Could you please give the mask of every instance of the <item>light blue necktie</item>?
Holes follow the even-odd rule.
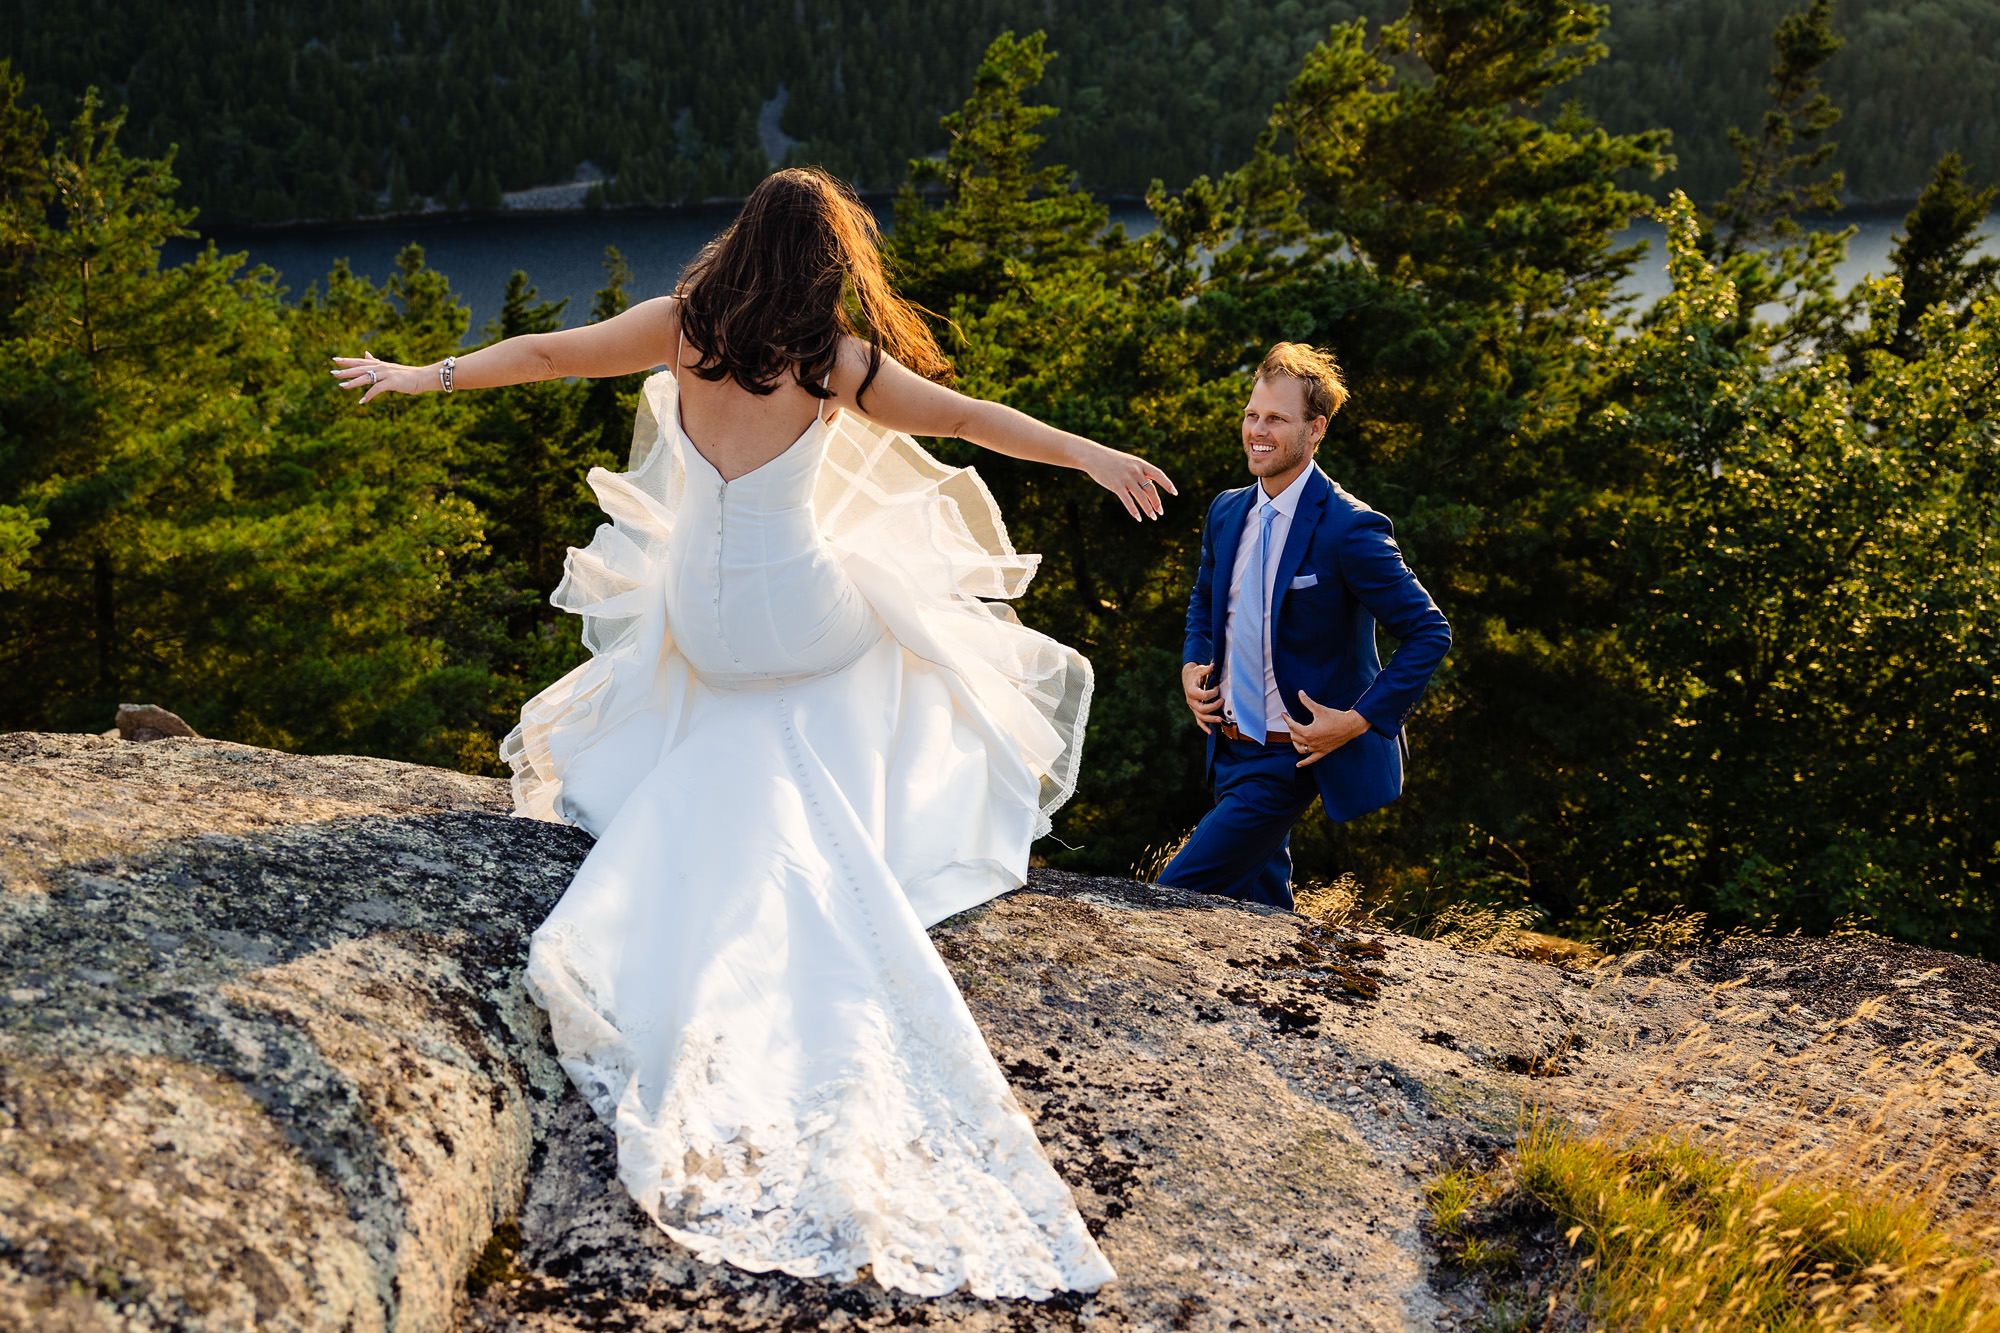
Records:
[[[1233,590],[1237,602],[1227,660],[1230,689],[1230,702],[1239,731],[1261,743],[1266,733],[1264,652],[1265,596],[1265,575],[1270,529],[1277,512],[1268,498],[1260,507],[1260,527],[1256,538],[1253,556],[1245,572],[1246,586]]]

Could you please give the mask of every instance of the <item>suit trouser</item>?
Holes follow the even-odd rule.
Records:
[[[1298,755],[1289,745],[1264,745],[1217,736],[1214,771],[1214,806],[1158,878],[1162,884],[1292,909],[1290,831],[1319,794],[1313,769],[1297,767]]]

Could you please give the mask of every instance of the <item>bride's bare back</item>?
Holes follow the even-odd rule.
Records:
[[[829,414],[831,404],[810,394],[791,377],[780,381],[769,394],[757,395],[746,390],[729,378],[711,382],[696,373],[703,356],[678,335],[675,340],[681,424],[690,444],[712,465],[725,482],[737,480],[774,461],[800,440],[815,421]]]

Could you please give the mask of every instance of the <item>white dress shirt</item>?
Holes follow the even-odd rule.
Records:
[[[1265,610],[1262,647],[1265,705],[1264,734],[1287,732],[1287,710],[1280,697],[1273,663],[1271,609],[1276,575],[1293,518],[1301,500],[1304,487],[1314,468],[1310,463],[1284,491],[1269,500],[1276,511],[1270,526],[1265,563],[1254,585],[1260,590]],[[1261,479],[1234,557],[1223,645],[1218,645],[1219,676],[1225,708],[1231,695],[1227,674],[1227,644],[1234,641],[1236,612],[1249,581],[1260,518],[1259,510],[1266,498]],[[1238,728],[1254,735],[1259,727],[1253,722],[1248,724],[1242,719],[1233,719]]]

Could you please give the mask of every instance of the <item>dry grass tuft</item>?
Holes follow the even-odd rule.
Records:
[[[1129,871],[1130,877],[1142,883],[1157,884],[1159,876],[1192,836],[1192,829],[1173,841],[1148,847],[1138,860],[1133,863]]]
[[[1663,914],[1631,920],[1608,920],[1593,932],[1591,942],[1610,955],[1644,951],[1679,951],[1694,948],[1704,942],[1708,935],[1706,914],[1676,907]]]
[[[1468,1272],[1494,1269],[1488,1256],[1507,1252],[1506,1226],[1555,1225],[1573,1251],[1567,1286],[1548,1295],[1538,1325],[1681,1333],[1879,1328],[1925,1333],[1993,1333],[2000,1328],[2000,1293],[1991,1262],[1974,1248],[1937,1228],[1921,1200],[1883,1190],[1852,1190],[1755,1166],[1682,1139],[1655,1137],[1625,1146],[1542,1118],[1523,1130],[1514,1153],[1487,1173],[1458,1170],[1436,1178],[1426,1188],[1434,1233],[1455,1265]],[[1520,1294],[1495,1281],[1489,1294],[1504,1306]]]
[[[1544,915],[1535,908],[1499,908],[1461,902],[1446,905],[1431,920],[1423,933],[1435,941],[1463,951],[1511,954],[1523,947],[1528,929]]]
[[[1589,1137],[1538,1128],[1524,1134],[1510,1167],[1520,1182],[1514,1197],[1536,1200],[1594,1239],[1579,1256],[1606,1270],[1587,1289],[1602,1295],[1569,1325],[1551,1320],[1541,1327],[1666,1330],[1872,1328],[2000,1333],[2000,1287],[1992,1270],[2000,1248],[2000,1078],[1990,1017],[1977,979],[1848,930],[1841,941],[1788,936],[1708,942],[1690,957],[1633,952],[1594,971],[1598,1022],[1575,1030],[1577,1046],[1590,1052],[1568,1080],[1535,1089],[1546,1123],[1579,1126]]]
[[[1294,889],[1295,909],[1299,914],[1332,929],[1380,929],[1383,925],[1377,918],[1375,909],[1366,901],[1364,888],[1352,874],[1344,874],[1330,883],[1315,882],[1299,885]]]
[[[1365,887],[1350,873],[1330,882],[1305,883],[1294,887],[1295,911],[1329,928],[1393,930],[1430,939],[1465,952],[1494,952],[1546,961],[1574,958],[1591,963],[1598,956],[1590,947],[1529,931],[1543,914],[1534,908],[1500,908],[1454,901],[1431,913],[1410,917],[1399,914],[1391,904],[1369,902]]]
[[[1879,1035],[1901,1028],[1882,995],[1863,999],[1843,1018],[1812,1018],[1798,1005],[1782,1006],[1741,977],[1714,985],[1648,1055],[1605,1065],[1603,1082],[1550,1093],[1563,1113],[1582,1120],[1603,1138],[1627,1141],[1662,1132],[1691,1137],[1708,1148],[1788,1180],[1814,1180],[1872,1195],[1901,1188],[1970,1245],[1989,1252],[2000,1237],[2000,1199],[1992,1188],[2000,1173],[2000,1088],[1987,1032],[1933,1038],[1901,1032],[1902,1040],[1883,1044]],[[1628,1012],[1657,1022],[1668,1015],[1650,1004],[1662,977],[1625,995]],[[1618,963],[1607,964],[1603,989],[1617,983]],[[1905,993],[1921,995],[1925,977],[1911,977]],[[1619,1039],[1607,1030],[1593,1039],[1602,1045]]]

